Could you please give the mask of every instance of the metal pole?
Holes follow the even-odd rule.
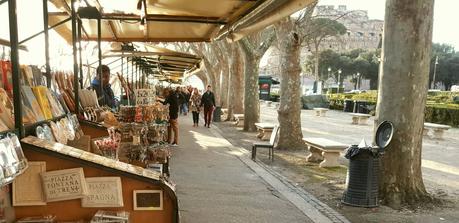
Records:
[[[131,85],[134,89],[134,74],[133,67],[134,65],[133,58],[131,58],[131,73],[130,71],[131,75]]]
[[[129,91],[129,85],[130,87],[129,80],[129,56],[126,60],[126,84]],[[131,95],[128,95],[128,106],[130,106],[131,105],[130,98]]]
[[[431,88],[434,89],[435,89],[435,85],[436,73],[436,69],[438,62],[438,56],[436,56],[436,58],[434,66],[434,72],[433,77],[432,84]]]
[[[82,53],[82,48],[81,44],[82,36],[82,23],[81,19],[78,19],[78,41],[79,59],[79,65],[80,75],[74,77],[77,78],[78,76],[79,83],[79,87],[77,88],[83,88],[83,70]]]
[[[139,83],[138,72],[138,65],[136,62],[135,67],[135,75],[136,85],[136,89],[140,88],[139,87]]]
[[[20,45],[40,35],[43,33],[45,33],[45,30],[48,31],[57,27],[58,26],[59,26],[71,20],[71,17],[68,18],[59,22],[52,26],[48,28],[49,27],[45,27],[45,29],[25,39],[20,41],[19,43]]]
[[[101,41],[101,20],[99,17],[97,20],[97,36],[98,50],[99,68],[103,67],[102,66],[102,60]],[[102,70],[101,68],[99,73],[98,73],[100,85],[100,91],[102,95],[103,99],[102,100],[102,104],[105,105],[106,103],[105,95],[103,90],[102,75]]]
[[[75,0],[71,0],[71,8],[72,38],[73,55],[74,67],[74,86],[75,108],[75,112],[78,116],[79,112],[79,105],[78,84],[78,79],[79,67],[77,57],[77,28],[77,17],[75,9]]]
[[[18,46],[19,48],[18,37],[17,17],[16,6],[16,0],[8,0],[9,18],[10,45],[11,53],[12,75],[13,94],[14,106],[14,112],[15,128],[18,129],[20,138],[24,137],[24,133],[22,119],[22,109],[20,85],[20,76],[19,55]]]
[[[45,47],[45,59],[46,79],[46,83],[48,88],[52,87],[51,86],[51,70],[50,65],[49,44],[49,40],[48,21],[48,0],[43,0],[43,18],[44,24],[43,22],[44,27]]]

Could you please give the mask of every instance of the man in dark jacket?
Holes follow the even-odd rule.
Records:
[[[207,87],[207,91],[202,95],[201,104],[201,106],[204,106],[205,128],[206,127],[210,128],[210,124],[212,119],[212,114],[214,110],[215,106],[215,98],[214,94],[211,90],[211,86],[209,84]]]
[[[110,68],[106,65],[102,65],[96,69],[96,75],[95,79],[92,80],[91,84],[91,88],[96,91],[100,107],[101,106],[107,106],[111,108],[115,108],[116,106],[116,102],[115,100],[113,91],[109,82],[110,80]],[[100,79],[101,76],[101,81]]]
[[[163,104],[169,104],[169,116],[168,137],[168,142],[172,144],[172,146],[177,146],[178,144],[178,137],[179,133],[178,124],[179,102],[179,98],[178,94],[174,91],[173,90],[165,89],[164,92],[164,97],[166,97],[165,102],[164,100]],[[172,135],[172,130],[174,133],[174,139],[171,143]]]

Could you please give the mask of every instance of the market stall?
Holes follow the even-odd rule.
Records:
[[[1,40],[0,44],[10,47],[10,58],[0,60],[0,187],[0,222],[60,222],[64,221],[81,222],[152,222],[179,222],[179,208],[174,184],[169,181],[169,165],[170,153],[166,139],[168,107],[156,102],[156,88],[149,83],[148,79],[179,83],[184,74],[200,68],[200,58],[190,54],[177,52],[153,46],[144,42],[171,41],[208,41],[230,35],[224,31],[253,27],[254,22],[278,8],[289,11],[293,1],[285,1],[275,4],[270,1],[218,1],[198,0],[191,4],[187,1],[121,1],[91,0],[87,1],[63,0],[43,0],[43,31],[19,41],[16,0],[0,0],[0,6],[7,2],[9,21],[9,41]],[[87,90],[95,69],[106,63],[116,74],[121,104],[113,107],[100,106],[100,99],[93,90]],[[50,66],[49,32],[52,28],[71,45],[73,53],[73,69]],[[46,64],[42,67],[19,64],[19,50],[26,49],[22,44],[42,34],[44,38]],[[97,41],[97,60],[83,63],[83,53],[86,49],[81,42]],[[116,42],[108,53],[102,53],[102,41]],[[238,23],[252,17],[251,23]],[[136,42],[142,42],[140,48]],[[97,76],[101,80],[102,72]]]

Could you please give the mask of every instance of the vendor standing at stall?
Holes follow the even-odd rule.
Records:
[[[106,65],[100,65],[96,70],[96,77],[92,80],[91,85],[91,89],[95,90],[98,98],[99,105],[102,106],[107,106],[111,108],[115,108],[116,106],[116,102],[114,96],[113,90],[111,89],[110,80],[110,68]],[[102,83],[102,88],[101,86]]]
[[[177,93],[173,90],[165,88],[163,92],[163,97],[164,95],[165,99],[162,103],[165,104],[169,104],[169,116],[168,137],[168,142],[174,146],[178,146],[178,137],[179,133],[178,124],[179,102],[179,97]],[[172,141],[172,138],[172,132],[174,133],[174,137]]]
[[[201,102],[201,106],[205,107],[204,108],[205,127],[211,128],[210,127],[211,120],[212,118],[212,114],[215,108],[215,98],[214,93],[210,90],[212,89],[210,85],[208,85],[207,88],[206,92],[202,95]]]

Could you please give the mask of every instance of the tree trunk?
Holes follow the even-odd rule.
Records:
[[[221,107],[223,108],[227,108],[228,106],[228,97],[229,79],[229,69],[227,63],[226,65],[222,66],[222,72],[221,91]]]
[[[243,104],[244,106],[244,86],[243,69],[243,65],[242,56],[239,48],[237,43],[232,43],[233,51],[233,56],[231,62],[231,71],[230,88],[228,88],[229,93],[228,108],[228,121],[232,119],[234,114],[244,114]]]
[[[195,75],[199,78],[200,78],[203,83],[204,87],[209,84],[208,78],[206,76],[204,72],[199,72]]]
[[[377,110],[377,118],[378,122],[386,120],[391,121],[394,125],[395,131],[391,143],[386,149],[386,153],[382,159],[381,180],[379,189],[381,197],[386,204],[394,208],[398,208],[404,204],[418,204],[429,198],[423,182],[421,168],[422,137],[428,81],[429,63],[431,51],[432,35],[433,7],[434,1],[428,0],[413,1],[409,0],[387,0],[384,33],[381,70],[380,74]]]
[[[297,33],[294,32],[292,21],[288,19],[277,24],[276,25],[276,30],[278,42],[280,65],[280,99],[281,97],[280,104],[278,111],[278,119],[280,127],[278,141],[276,149],[304,149],[305,147],[303,140],[302,141],[303,136],[301,128],[301,120],[300,75],[301,71],[300,62],[300,41]]]
[[[216,104],[218,106],[220,106],[221,103],[220,98],[220,94],[217,93],[220,92],[220,85],[219,78],[218,69],[214,68],[206,58],[204,61],[205,68],[209,78],[208,82],[212,87],[212,91],[214,92]]]
[[[259,75],[258,72],[258,67],[261,57],[252,52],[250,48],[243,41],[239,41],[243,53],[244,61],[244,78],[245,82],[244,93],[244,131],[257,131],[255,124],[260,121],[259,108],[259,92],[258,79]]]
[[[319,44],[316,44],[315,42],[314,48],[315,58],[314,56],[315,61],[314,66],[314,73],[315,81],[319,81],[319,62],[320,58],[318,57],[320,57],[319,52]]]

